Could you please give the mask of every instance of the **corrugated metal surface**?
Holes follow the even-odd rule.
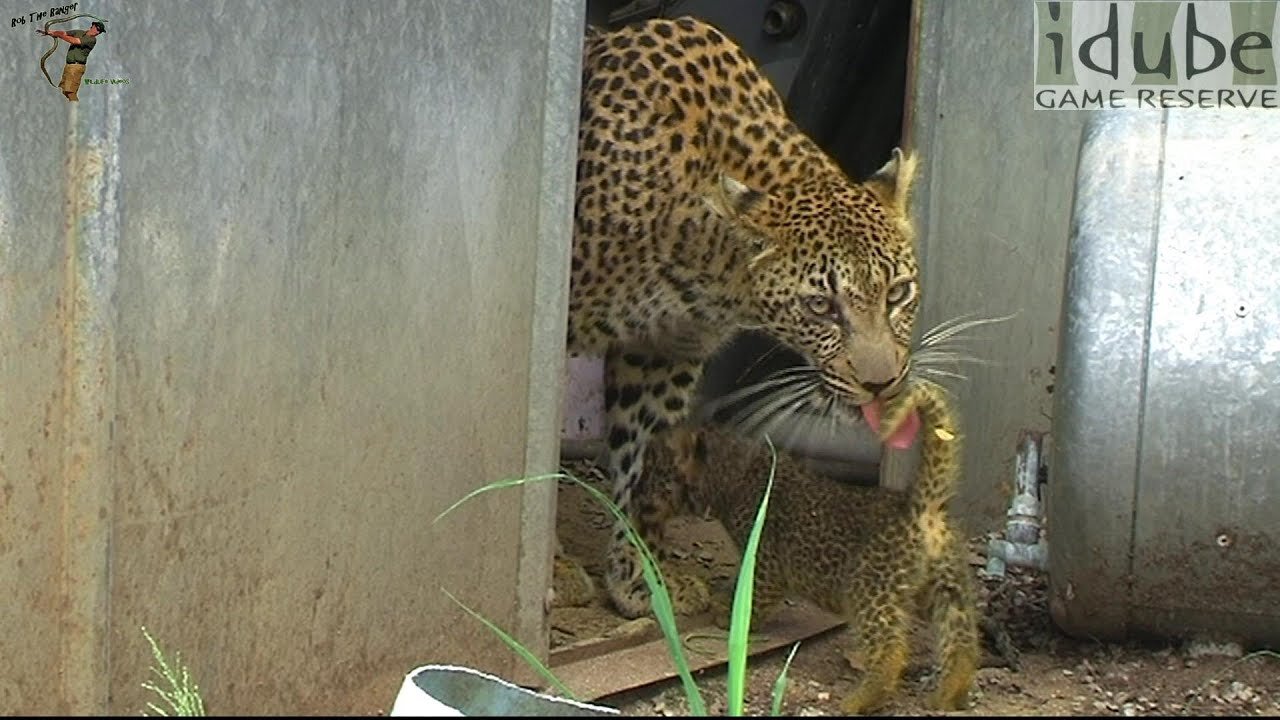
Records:
[[[917,0],[911,121],[907,143],[923,153],[915,201],[924,283],[919,331],[962,314],[999,318],[1016,312],[1014,319],[971,331],[966,350],[986,363],[960,365],[969,381],[951,383],[969,428],[964,479],[956,509],[975,531],[1001,522],[1011,494],[1017,444],[1021,431],[1049,431],[1062,283],[1079,137],[1086,113],[1036,111],[1031,98],[1031,44],[1034,6],[1026,3]],[[906,463],[884,477],[885,484],[904,485]]]
[[[1098,117],[1083,139],[1066,298],[1049,509],[1052,605],[1056,620],[1072,633],[1110,638],[1132,632],[1167,634],[1218,632],[1249,642],[1280,643],[1280,604],[1273,591],[1280,579],[1280,474],[1276,443],[1280,397],[1280,263],[1271,247],[1279,219],[1272,185],[1261,181],[1280,161],[1280,128],[1266,111],[1126,113]]]
[[[430,519],[473,487],[501,477],[551,470],[556,461],[582,2],[329,2],[219,2],[174,8],[120,1],[109,8],[110,31],[91,56],[87,77],[126,78],[129,84],[83,86],[78,105],[68,104],[37,72],[41,44],[7,43],[3,64],[12,84],[0,127],[0,583],[18,590],[0,611],[0,703],[9,712],[133,713],[143,708],[149,656],[141,624],[192,665],[212,713],[385,713],[405,672],[427,661],[459,662],[509,676],[521,662],[440,593],[441,586],[537,648],[545,641],[541,606],[549,576],[554,486],[512,490],[477,499],[433,528]]]

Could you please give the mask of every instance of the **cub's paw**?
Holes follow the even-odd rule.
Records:
[[[968,705],[969,687],[940,687],[929,696],[928,707],[933,710],[948,712],[966,709]]]
[[[871,683],[863,682],[851,695],[845,698],[841,704],[842,711],[848,715],[864,715],[876,713],[881,710],[888,704],[890,693],[883,688]]]
[[[974,686],[981,653],[975,638],[975,642],[965,642],[956,646],[942,648],[941,653],[943,661],[937,688],[932,694],[930,700],[932,708],[945,711],[960,710],[968,707],[970,692]]]
[[[557,556],[554,561],[551,607],[579,607],[587,605],[594,601],[597,596],[596,587],[590,575],[581,564],[569,557]]]
[[[664,577],[666,581],[674,612],[680,615],[694,615],[706,611],[711,605],[711,593],[707,582],[702,578],[695,575],[668,572],[664,572]]]

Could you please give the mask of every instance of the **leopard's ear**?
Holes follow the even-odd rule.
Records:
[[[748,266],[753,269],[778,249],[765,235],[764,228],[768,223],[763,212],[769,196],[721,172],[714,185],[703,199],[712,211],[735,225],[735,235],[744,243],[749,253]]]
[[[764,193],[749,187],[731,176],[721,173],[712,189],[704,196],[704,200],[714,213],[727,220],[733,221],[737,225],[740,235],[746,242],[750,253],[749,266],[754,267],[762,261],[772,255],[777,248],[768,241],[763,232],[766,223],[763,212],[768,196]]]
[[[889,160],[864,183],[886,204],[905,214],[914,182],[918,164],[918,156],[914,153],[905,153],[899,148],[894,148]]]
[[[718,215],[727,219],[736,219],[746,215],[759,206],[765,197],[764,193],[753,189],[731,176],[721,173],[714,186],[704,197],[705,202]]]

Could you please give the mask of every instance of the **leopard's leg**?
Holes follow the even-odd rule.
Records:
[[[646,491],[643,470],[645,448],[654,436],[685,420],[701,371],[701,362],[669,359],[649,350],[614,348],[607,353],[605,364],[605,401],[608,418],[608,463],[612,486],[612,500],[630,521],[651,552],[659,554],[663,518]],[[623,527],[616,523],[610,544],[606,588],[615,607],[624,617],[635,618],[650,612],[650,597],[637,551],[627,539]],[[696,613],[706,609],[709,603],[709,591],[699,579],[674,576],[664,572],[675,610],[680,613]]]
[[[865,605],[855,610],[852,625],[855,630],[858,654],[864,666],[864,671],[853,693],[842,702],[842,710],[851,715],[872,713],[884,707],[891,699],[898,689],[910,655],[911,607],[907,604],[910,598],[906,598],[893,586],[871,596]]]
[[[937,654],[940,667],[938,686],[931,700],[933,708],[944,710],[958,710],[967,706],[969,696],[981,658],[978,613],[972,574],[957,542],[953,540],[948,555],[937,568],[926,589],[931,619],[937,639]]]

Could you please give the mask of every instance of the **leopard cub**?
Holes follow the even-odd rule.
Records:
[[[913,616],[924,616],[935,627],[941,678],[931,703],[938,709],[951,710],[966,706],[981,654],[974,584],[961,541],[949,523],[946,507],[955,490],[960,463],[961,439],[945,390],[934,384],[915,380],[885,406],[883,416],[867,418],[883,437],[889,437],[915,407],[923,424],[922,461],[913,488],[908,493],[844,484],[818,475],[784,452],[779,451],[755,572],[753,626],[759,627],[787,596],[808,599],[824,609],[847,618],[855,634],[860,663],[865,669],[857,689],[841,704],[846,713],[868,713],[883,707],[896,692],[908,661]],[[771,455],[766,447],[711,429],[680,426],[652,445],[645,472],[653,473],[650,488],[679,511],[708,514],[719,520],[740,548],[745,546],[770,473]]]

